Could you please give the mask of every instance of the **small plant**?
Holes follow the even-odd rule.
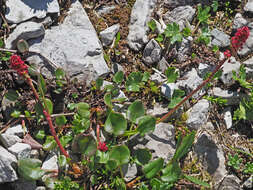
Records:
[[[243,172],[249,174],[251,174],[252,176],[253,172],[253,163],[251,162],[247,162],[245,165]]]
[[[204,96],[204,98],[211,102],[211,103],[221,105],[226,105],[227,101],[228,100],[220,97],[206,96]]]
[[[245,65],[241,65],[239,71],[238,75],[235,71],[232,71],[233,76],[232,74],[232,76],[235,81],[238,81],[241,86],[247,89],[253,89],[253,84],[252,84],[249,82],[247,82],[246,77],[246,70],[244,66]]]
[[[228,166],[229,166],[235,169],[235,170],[239,170],[242,163],[242,158],[239,157],[238,154],[235,154],[233,157],[230,153],[228,156]]]

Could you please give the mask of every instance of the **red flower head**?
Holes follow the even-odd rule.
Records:
[[[14,55],[11,56],[10,61],[10,67],[16,71],[19,75],[23,75],[28,73],[28,67],[20,57],[20,56],[14,54]]]
[[[105,152],[108,150],[108,147],[107,147],[105,142],[102,142],[104,143],[99,142],[98,147],[99,150]]]
[[[228,50],[227,49],[224,53],[224,56],[228,58],[231,57],[231,52]]]
[[[233,36],[231,41],[232,45],[232,46],[235,50],[236,51],[241,48],[248,38],[250,34],[250,31],[248,27],[246,26],[243,27],[236,30],[238,31],[235,34],[235,36]]]

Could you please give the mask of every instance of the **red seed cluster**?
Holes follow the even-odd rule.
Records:
[[[235,50],[236,51],[241,48],[248,38],[250,34],[250,31],[248,27],[246,26],[243,27],[236,30],[238,31],[234,34],[236,35],[232,37],[232,42],[231,40],[232,46]]]
[[[19,75],[23,75],[28,73],[28,67],[20,57],[20,56],[13,54],[10,59],[10,67],[16,71]]]
[[[224,53],[224,56],[228,58],[231,57],[231,52],[228,50],[227,49]]]
[[[108,147],[107,147],[105,142],[102,142],[104,143],[99,142],[98,147],[99,150],[105,152],[108,150]]]

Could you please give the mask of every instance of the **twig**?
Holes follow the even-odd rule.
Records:
[[[73,112],[69,113],[63,113],[55,114],[51,114],[51,116],[52,118],[60,116],[71,116],[75,114],[76,113]],[[20,115],[19,118],[27,118],[25,115]],[[31,116],[29,118],[34,118],[37,116]]]

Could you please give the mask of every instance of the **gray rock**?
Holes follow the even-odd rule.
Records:
[[[12,117],[11,118],[11,114],[14,110],[15,105],[16,101],[11,101],[4,96],[3,97],[1,102],[1,106],[0,108],[2,112],[3,116],[3,118],[5,121],[9,121]]]
[[[45,158],[47,159],[43,162],[42,167],[42,169],[53,170],[57,170],[59,169],[58,164],[57,156],[54,152],[50,152],[50,154]]]
[[[142,59],[146,64],[151,65],[160,61],[161,55],[161,50],[162,50],[159,44],[153,39],[152,38],[146,46],[143,52],[143,56]]]
[[[214,189],[221,190],[231,190],[229,189],[233,190],[231,189],[236,190],[241,190],[240,185],[240,179],[237,177],[233,175],[229,175],[227,176],[226,176],[220,184],[216,185],[216,188]]]
[[[37,1],[31,0],[9,0],[7,1],[6,2],[6,6],[7,10],[5,16],[6,20],[10,23],[19,23],[27,20],[34,17],[40,18],[44,18],[49,13],[57,13],[57,15],[60,11],[59,5],[57,0],[35,0]]]
[[[13,167],[16,167],[17,163],[17,161],[16,157],[9,152],[1,146],[0,147],[0,153],[1,151],[0,158],[0,184],[3,183],[16,181],[18,178],[18,177]]]
[[[2,24],[2,18],[0,18],[0,28]]]
[[[166,73],[164,72],[168,69],[169,65],[165,58],[163,56],[162,58],[158,63],[157,67],[162,73]]]
[[[177,51],[177,59],[179,62],[183,62],[187,60],[188,56],[191,55],[191,47],[193,39],[190,35],[186,40],[184,37],[179,48]]]
[[[209,94],[214,96],[215,97],[219,97],[227,100],[227,105],[238,105],[243,98],[248,96],[246,94],[235,92],[237,91],[224,90],[218,87],[214,87],[210,92]]]
[[[198,73],[198,75],[202,78],[204,78],[207,73],[212,71],[213,67],[214,66],[203,63],[200,63],[198,67],[198,71],[197,69]]]
[[[0,135],[0,140],[2,144],[3,144],[5,148],[8,148],[15,144],[19,142],[22,142],[22,139],[15,135],[1,134]]]
[[[248,12],[253,13],[253,0],[248,0],[248,1],[244,7],[244,11]]]
[[[120,24],[116,24],[114,25],[113,25],[100,32],[100,35],[102,43],[105,46],[109,46],[113,41],[113,40],[120,28]]]
[[[221,147],[216,143],[214,139],[214,135],[209,132],[203,132],[203,133],[199,135],[196,143],[194,146],[194,152],[196,153],[204,168],[209,174],[213,176],[213,180],[215,184],[219,184],[226,175],[227,173],[225,166],[225,159],[224,154]]]
[[[239,72],[240,64],[241,66],[240,62],[236,61],[237,60],[233,57],[232,57],[224,63],[222,68],[223,68],[222,74],[220,78],[223,83],[227,85],[231,85],[235,82],[233,78],[232,77],[232,71],[235,71],[237,73]]]
[[[42,186],[38,186],[35,190],[46,190],[46,187]]]
[[[157,1],[158,0],[136,0],[133,7],[132,6],[131,17],[129,27],[129,33],[127,37],[128,44],[131,49],[135,51],[140,51],[143,47],[148,41],[147,33],[149,29],[147,25],[150,19],[151,14],[154,8]]]
[[[223,110],[225,125],[226,123],[226,128],[229,129],[232,127],[232,116],[231,107],[227,107]]]
[[[150,80],[156,82],[154,83],[158,83],[158,84],[163,82],[167,80],[168,79],[165,79],[161,76],[162,75],[156,72],[150,76]]]
[[[39,159],[39,154],[40,156],[39,150],[35,149],[32,149],[30,153],[30,158]]]
[[[123,165],[122,169],[125,181],[128,182],[135,178],[137,174],[137,167],[135,163],[133,164],[127,164]]]
[[[98,14],[100,16],[104,14],[108,14],[109,13],[116,8],[116,7],[112,5],[113,6],[109,6],[104,5],[100,6],[100,7],[96,9],[96,11]]]
[[[215,46],[213,45],[215,45],[222,48],[228,47],[230,44],[230,36],[226,34],[222,31],[219,30],[215,28],[215,29],[212,30],[211,33],[210,33],[213,38],[211,42],[211,45]]]
[[[21,39],[26,40],[39,37],[44,35],[45,34],[45,30],[43,25],[40,23],[30,22],[26,22],[18,25],[15,29],[9,36],[6,41],[6,46],[4,46],[8,49],[15,49],[17,41]]]
[[[167,113],[168,111],[168,105],[163,105],[156,103],[155,102],[154,107],[153,109],[148,109],[147,112],[148,115],[151,115],[155,117],[160,117]]]
[[[234,18],[233,24],[232,28],[233,26],[233,29],[237,29],[243,27],[241,26],[246,26],[247,24],[247,20],[244,18],[243,17],[241,13],[237,13]]]
[[[250,189],[252,189],[253,187],[253,175],[251,175],[243,184],[242,186],[245,188]]]
[[[79,1],[74,1],[69,9],[68,13],[63,23],[58,26],[52,27],[45,31],[44,37],[33,40],[29,40],[30,45],[30,50],[39,52],[43,55],[50,59],[57,67],[61,67],[66,70],[71,77],[76,77],[81,80],[85,80],[89,86],[90,80],[96,80],[97,77],[108,73],[109,69],[103,57],[103,50],[101,44],[91,23],[87,15]],[[28,61],[37,65],[37,67],[47,67],[42,69],[42,73],[43,71],[49,78],[54,72],[55,68],[45,65],[45,61],[36,55],[28,58]]]
[[[187,27],[187,20],[190,23],[193,19],[194,15],[196,11],[195,9],[190,6],[180,6],[170,11],[166,12],[163,17],[164,20],[166,24],[175,22],[176,23],[179,25],[180,29],[181,30],[186,27]]]
[[[246,71],[246,75],[247,79],[252,79],[253,77],[253,57],[252,57],[247,60],[243,62],[243,64],[245,67]]]
[[[16,159],[30,158],[31,148],[31,146],[27,144],[23,143],[17,143],[8,148],[9,153],[10,152],[18,158]]]
[[[161,90],[161,94],[167,98],[167,99],[171,99],[173,95],[175,89],[179,89],[178,88],[177,84],[173,83],[169,83],[167,82],[163,84],[162,83]]]
[[[191,128],[196,130],[200,128],[207,123],[208,118],[208,114],[210,107],[210,105],[208,101],[204,99],[198,101],[191,109],[187,111],[188,117],[188,119],[186,121],[187,126]]]
[[[5,133],[5,134],[10,135],[15,135],[22,138],[24,136],[24,132],[25,132],[21,124],[20,124],[13,126],[7,129]]]
[[[203,79],[199,77],[197,72],[195,68],[194,67],[191,71],[187,72],[185,76],[182,77],[187,79],[179,81],[176,83],[180,89],[180,87],[186,89],[186,92],[189,93],[200,85],[203,81]],[[204,90],[202,89],[197,92],[197,93],[192,96],[193,98],[197,98],[198,97],[204,93]]]
[[[19,179],[12,184],[13,189],[16,190],[36,190],[36,181],[27,181],[21,178]]]

